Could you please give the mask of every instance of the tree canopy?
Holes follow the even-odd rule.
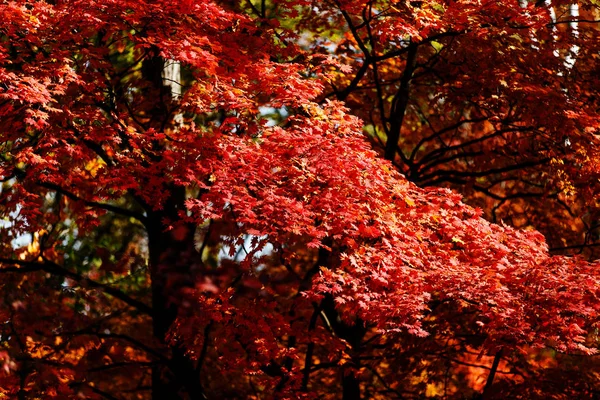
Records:
[[[549,1],[242,0],[238,1],[162,0],[6,0],[0,6],[0,215],[0,398],[37,399],[345,399],[592,399],[599,395],[598,330],[600,306],[599,235],[600,4],[595,0],[577,2]]]

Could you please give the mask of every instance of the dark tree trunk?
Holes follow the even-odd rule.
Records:
[[[361,400],[360,384],[359,379],[355,377],[351,371],[347,371],[349,372],[342,377],[343,395],[343,400]]]
[[[168,211],[166,207],[163,212],[157,214],[150,219],[149,239],[150,251],[150,264],[152,284],[153,329],[154,335],[160,342],[166,345],[166,335],[179,313],[183,311],[185,294],[183,289],[193,287],[196,280],[195,276],[201,262],[199,253],[194,249],[194,227],[187,225],[178,226],[171,231],[165,232],[162,219]],[[201,399],[205,398],[198,371],[194,362],[187,357],[181,348],[171,348],[170,353],[170,363],[166,366],[156,366],[153,371],[152,382],[153,400],[166,399]],[[176,211],[177,207],[169,209]]]
[[[172,324],[183,309],[185,292],[185,288],[194,287],[201,262],[201,255],[194,249],[194,225],[178,223],[180,211],[184,210],[186,195],[185,188],[173,184],[164,189],[170,194],[161,210],[155,211],[148,210],[149,265],[151,277],[151,283],[153,318],[153,333],[156,339],[168,349],[169,365],[156,365],[152,371],[152,400],[172,400],[185,399],[194,400],[206,398],[195,363],[186,356],[183,349],[170,347],[167,342],[166,337]],[[156,100],[151,109],[145,111],[151,118],[148,124],[155,129],[162,130],[169,125],[169,120],[174,117],[167,112],[172,96],[171,89],[163,83],[162,73],[165,63],[155,50],[155,54],[143,63],[142,72],[149,85],[148,90],[157,93]],[[173,225],[173,229],[166,231],[165,220]]]
[[[362,342],[367,331],[363,321],[358,318],[353,325],[349,325],[340,320],[339,315],[335,309],[335,304],[332,296],[328,295],[323,300],[321,305],[334,331],[337,336],[344,339],[351,347],[351,362],[347,363],[341,371],[342,375],[341,379],[343,400],[360,400],[361,396],[360,381],[359,377],[355,376],[355,372],[359,370],[360,366],[360,354]]]

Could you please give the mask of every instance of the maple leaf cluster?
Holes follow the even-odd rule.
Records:
[[[554,12],[564,5],[464,1],[279,1],[255,3],[230,1],[18,1],[0,3],[0,96],[0,214],[0,291],[0,395],[19,398],[182,398],[382,398],[465,397],[506,398],[591,397],[597,388],[596,361],[600,290],[599,262],[551,254],[544,236],[559,213],[547,204],[568,203],[576,210],[586,209],[597,192],[597,167],[598,97],[595,89],[599,43],[589,39],[598,31],[593,19],[561,32]],[[588,219],[573,216],[548,235],[550,240],[567,244],[584,234],[580,222]],[[542,383],[563,372],[575,377],[572,382]],[[594,16],[593,2],[580,7]],[[165,72],[175,65],[180,73],[174,77]],[[514,216],[503,224],[498,216]]]

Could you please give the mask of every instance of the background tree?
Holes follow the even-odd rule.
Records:
[[[595,246],[598,114],[597,9],[594,3],[455,2],[303,1],[220,2],[172,1],[9,1],[1,4],[0,55],[1,212],[6,221],[0,230],[2,303],[0,394],[20,398],[194,399],[203,398],[593,398],[597,392],[595,361],[599,299],[598,266],[581,258],[551,256],[539,228],[560,251],[584,249],[591,260]],[[461,196],[484,211],[462,204]]]

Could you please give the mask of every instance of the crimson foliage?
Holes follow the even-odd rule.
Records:
[[[470,1],[264,1],[260,2],[86,0],[22,1],[0,3],[0,139],[1,212],[6,221],[0,229],[0,346],[0,394],[12,398],[198,399],[203,398],[592,398],[597,388],[594,370],[600,297],[599,264],[578,257],[552,256],[538,226],[554,241],[570,244],[584,233],[575,216],[552,232],[556,211],[540,205],[569,202],[575,191],[583,196],[572,207],[585,210],[596,193],[598,115],[596,22],[570,14],[571,32],[561,31],[555,13],[565,5]],[[536,210],[512,219],[513,226],[489,221],[505,203],[514,208],[502,214],[514,216],[540,198]],[[445,184],[461,190],[473,207]],[[595,16],[592,2],[580,8]]]

